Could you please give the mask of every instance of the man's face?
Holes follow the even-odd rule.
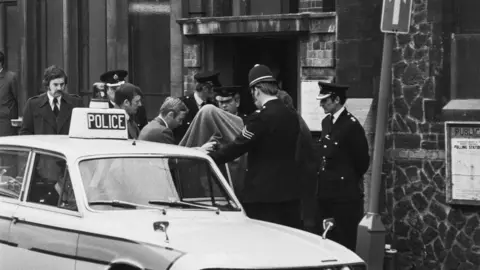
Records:
[[[202,90],[198,92],[199,97],[203,100],[205,101],[209,100],[213,100],[214,96],[213,86],[210,84],[208,83],[203,86]]]
[[[256,109],[260,109],[262,106],[261,102],[258,98],[260,94],[260,90],[258,90],[255,86],[251,88],[251,92],[252,98],[256,107],[258,108]]]
[[[115,91],[120,87],[118,86],[107,86],[107,95],[110,101],[114,102],[115,95]]]
[[[138,107],[140,107],[142,104],[140,95],[135,95],[130,103],[128,100],[125,100],[124,104],[125,104],[124,108],[127,112],[128,114],[133,115],[137,113]]]
[[[321,100],[320,101],[320,106],[325,110],[323,111],[327,114],[330,113],[334,113],[338,104],[338,97],[337,99],[336,97],[334,102],[331,97],[328,97]]]
[[[233,97],[225,98],[221,100],[219,100],[217,99],[218,106],[223,110],[231,113],[235,115],[238,113],[239,101],[239,97],[237,96]]]
[[[50,81],[48,87],[48,92],[54,97],[58,97],[63,95],[65,88],[65,78],[58,78]]]
[[[173,118],[173,112],[171,112],[171,117],[172,119],[169,124],[169,128],[173,130],[174,129],[181,125],[182,125],[183,122],[186,116],[187,112],[183,111],[180,111],[175,118],[174,116]]]

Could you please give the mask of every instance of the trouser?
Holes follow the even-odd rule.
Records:
[[[272,203],[268,202],[248,203],[241,203],[246,213],[249,218],[255,219],[287,226],[298,229],[300,229],[302,225],[301,216],[301,205],[300,200],[295,200],[291,201],[279,202]]]
[[[335,222],[335,226],[327,234],[327,238],[340,244],[355,252],[357,236],[357,228],[364,215],[363,203],[363,199],[344,202],[336,202],[329,200],[318,199],[318,209],[316,221],[316,226],[317,224],[319,234],[323,234],[323,220],[327,218],[333,218]]]

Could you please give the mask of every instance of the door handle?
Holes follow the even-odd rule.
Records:
[[[14,216],[13,218],[12,216],[12,223],[15,224],[20,221],[25,221],[25,218],[22,218]]]

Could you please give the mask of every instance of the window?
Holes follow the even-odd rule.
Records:
[[[22,187],[25,177],[25,169],[28,161],[29,151],[9,150],[5,150],[1,149],[0,152],[0,197],[6,197],[18,199],[20,195]]]
[[[77,210],[76,202],[74,194],[68,169],[66,165],[66,161],[62,158],[50,155],[36,153],[32,173],[30,187],[27,198],[28,202],[52,206],[69,210]]]
[[[116,205],[106,205],[105,202],[121,201],[137,205],[154,205],[160,202],[169,207],[185,207],[185,203],[181,206],[178,202],[185,202],[204,207],[216,207],[224,211],[239,210],[224,188],[219,179],[206,160],[194,158],[168,157],[123,157],[121,158],[113,158],[91,159],[80,162],[80,172],[89,204],[96,209],[107,210],[114,210]],[[98,202],[104,202],[103,206]],[[168,202],[177,202],[170,204]]]

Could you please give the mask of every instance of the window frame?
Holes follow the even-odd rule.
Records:
[[[70,169],[68,165],[68,160],[63,154],[56,152],[46,150],[38,149],[32,149],[30,159],[30,163],[28,177],[27,189],[24,190],[23,197],[21,203],[23,206],[34,209],[40,209],[46,211],[57,213],[66,214],[79,217],[82,217],[82,215],[77,197],[72,179],[72,174]],[[28,194],[30,191],[33,172],[33,166],[35,161],[38,154],[43,155],[47,155],[51,157],[56,157],[65,160],[66,164],[66,168],[68,171],[71,183],[75,198],[75,201],[77,208],[76,210],[72,210],[65,208],[60,208],[58,205],[54,206],[32,202],[27,201]]]
[[[20,192],[20,195],[16,198],[11,198],[4,196],[0,195],[0,201],[2,201],[19,204],[24,200],[26,186],[27,186],[29,181],[30,175],[30,170],[32,165],[31,161],[32,161],[33,152],[32,149],[27,148],[19,146],[4,145],[0,145],[0,151],[13,151],[28,152],[28,155],[25,168],[24,174],[24,178]]]

